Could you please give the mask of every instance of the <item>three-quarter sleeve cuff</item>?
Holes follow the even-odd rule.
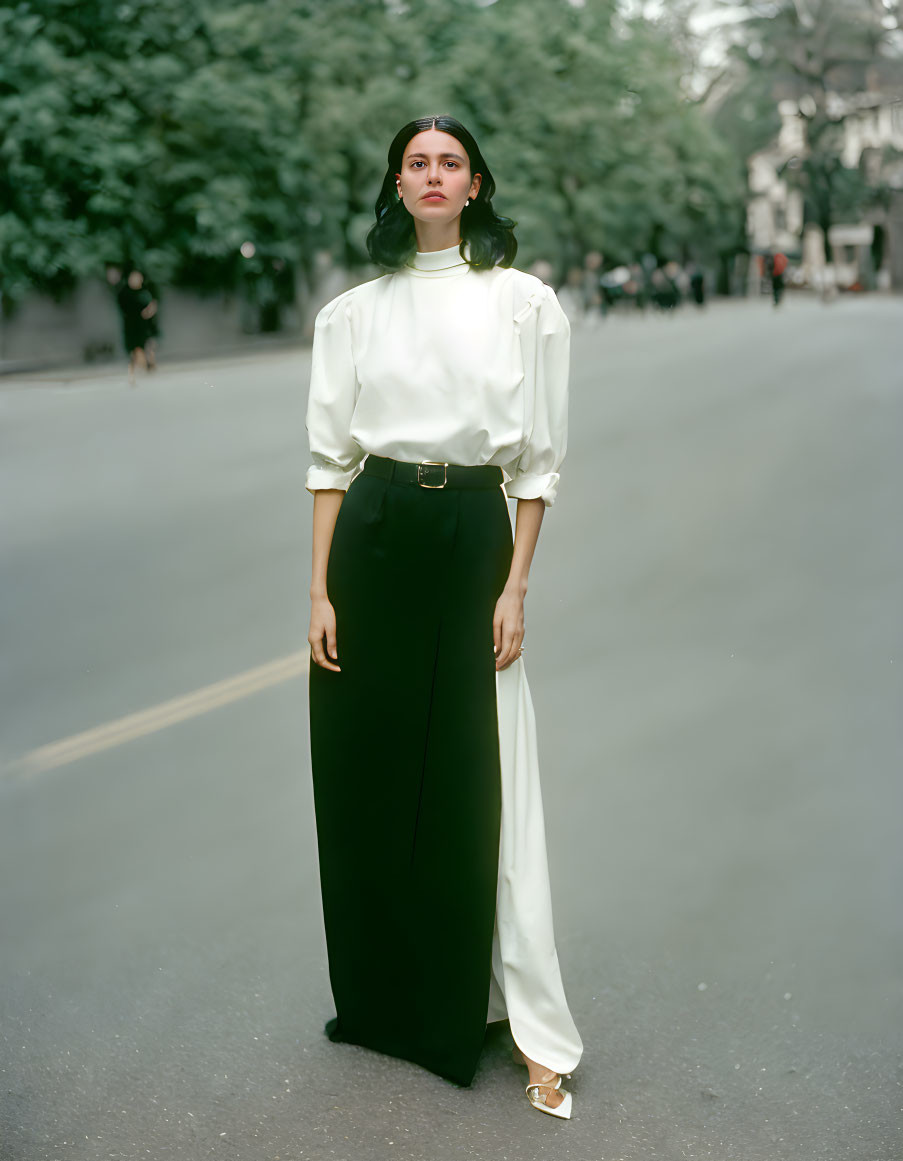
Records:
[[[313,465],[307,469],[305,488],[312,494],[317,490],[332,489],[347,490],[353,478],[359,473],[361,465],[357,464],[349,470]]]
[[[508,498],[527,499],[542,498],[546,507],[551,506],[556,500],[560,474],[555,472],[540,475],[534,474],[520,474],[505,485],[505,491]]]

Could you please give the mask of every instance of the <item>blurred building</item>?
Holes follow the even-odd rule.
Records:
[[[754,252],[763,253],[775,250],[791,253],[800,250],[804,219],[802,191],[790,187],[786,178],[781,175],[788,160],[801,154],[805,148],[804,129],[797,102],[786,98],[777,104],[781,119],[781,130],[772,144],[752,155],[747,163],[750,198],[747,205],[747,229],[750,247]]]
[[[838,65],[827,76],[824,109],[818,109],[811,95],[780,95],[777,105],[782,127],[773,142],[748,158],[749,199],[746,224],[752,253],[764,254],[782,251],[792,260],[791,281],[820,288],[829,283],[842,288],[903,290],[903,76],[898,62]],[[854,220],[834,220],[827,231],[833,262],[827,262],[824,232],[818,224],[806,221],[804,188],[799,178],[803,163],[812,156],[806,130],[816,114],[830,122],[830,132],[819,134],[820,150],[833,149],[838,165],[859,176],[875,196]]]

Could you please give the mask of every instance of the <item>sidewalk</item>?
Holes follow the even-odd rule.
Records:
[[[123,354],[118,359],[80,364],[37,360],[0,362],[0,388],[48,383],[58,384],[88,380],[116,378],[127,374],[128,358]],[[255,360],[268,353],[282,353],[293,350],[308,351],[311,343],[297,334],[268,336],[222,347],[215,352],[204,352],[168,359],[164,350],[158,349],[157,355],[161,374],[194,366],[200,363],[211,365],[240,362],[242,356],[249,356]],[[138,367],[138,374],[144,374],[144,368]]]

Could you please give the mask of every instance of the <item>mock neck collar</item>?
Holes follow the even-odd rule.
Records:
[[[444,276],[465,273],[470,269],[469,263],[461,257],[460,245],[456,244],[443,250],[423,252],[418,251],[407,261],[406,268],[416,276]],[[465,254],[470,258],[470,243],[466,242],[464,248]]]

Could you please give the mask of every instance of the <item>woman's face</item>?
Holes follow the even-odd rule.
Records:
[[[401,171],[395,175],[398,193],[410,214],[423,223],[449,223],[455,221],[461,213],[468,198],[474,199],[479,189],[482,175],[471,175],[469,158],[460,141],[454,135],[432,128],[415,135],[408,143],[403,154]]]

